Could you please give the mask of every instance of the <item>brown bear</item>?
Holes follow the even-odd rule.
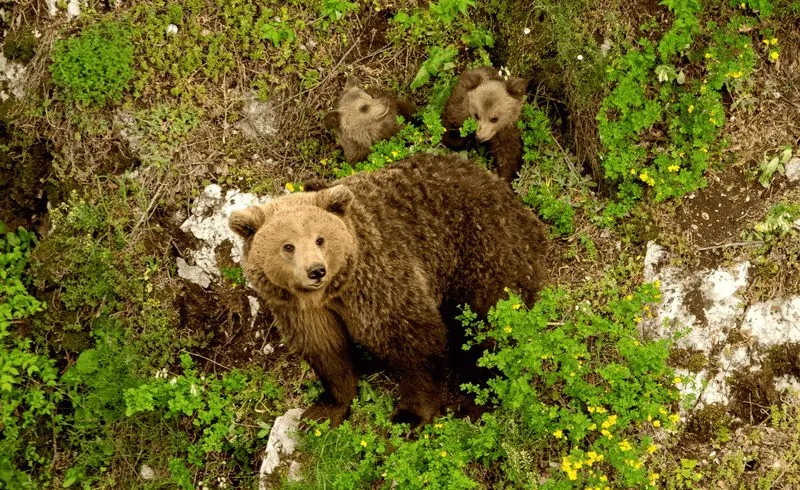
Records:
[[[339,100],[336,110],[326,115],[324,123],[329,130],[338,132],[339,141],[343,149],[346,161],[353,164],[362,161],[371,153],[370,147],[378,141],[388,139],[395,135],[402,127],[395,122],[399,114],[408,122],[415,111],[412,104],[383,90],[372,88],[363,90],[355,77],[349,76]]]
[[[473,138],[480,143],[488,143],[489,149],[495,160],[498,175],[509,183],[514,179],[522,164],[522,144],[520,132],[516,124],[519,119],[522,106],[522,100],[527,87],[527,82],[520,78],[504,79],[493,67],[485,66],[463,72],[446,103],[442,118],[446,131],[442,142],[451,149],[460,150],[465,148],[470,140],[460,136],[460,129],[465,121],[471,117],[476,120],[478,127]]]
[[[478,314],[485,315],[494,304],[505,296],[506,286],[531,303],[544,278],[543,258],[546,245],[544,227],[534,213],[522,205],[506,183],[476,164],[457,155],[441,156],[420,154],[377,171],[347,176],[318,191],[291,194],[231,214],[229,226],[244,239],[243,266],[246,276],[273,315],[288,344],[311,365],[322,381],[330,400],[307,409],[303,416],[310,419],[330,418],[337,425],[347,416],[358,385],[353,363],[353,346],[355,342],[387,362],[399,380],[400,400],[393,418],[424,425],[440,414],[443,405],[447,326],[441,313],[467,303]]]

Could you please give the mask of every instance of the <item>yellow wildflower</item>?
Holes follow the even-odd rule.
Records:
[[[651,423],[653,423],[653,426],[657,428],[661,426],[661,422],[659,420],[655,420]]]
[[[597,425],[594,423],[592,423],[588,428],[588,430],[593,431],[597,429]]]
[[[392,156],[396,158],[399,155],[397,151],[396,150],[392,150],[391,153]]]
[[[289,192],[294,192],[295,190],[294,185],[291,183],[287,183],[286,182],[285,187]]]
[[[647,173],[646,172],[642,172],[639,176],[639,177],[641,180],[646,182],[647,181],[649,177]]]
[[[317,437],[321,436],[321,431],[318,429],[317,428],[314,432],[314,435]]]
[[[658,446],[654,444],[652,444],[647,448],[647,452],[651,454],[655,453],[658,449]]]
[[[633,300],[633,295],[629,294],[625,297],[625,300],[629,301]]]
[[[613,435],[606,429],[602,429],[601,432],[601,434],[609,439],[613,439]]]
[[[298,189],[299,191],[303,191],[304,189],[303,185],[298,185]]]
[[[563,438],[563,433],[561,429],[559,429],[553,432],[553,436],[559,439],[562,438]]]
[[[616,424],[617,422],[617,415],[613,414],[615,415],[610,415],[602,424],[603,429],[604,428],[608,428]]]
[[[596,410],[596,408],[591,406],[588,406],[587,409],[590,413],[594,413]]]
[[[439,429],[443,428],[443,424],[439,423],[435,424],[434,423],[434,427]]]
[[[694,109],[694,105],[690,105],[687,109],[688,112],[691,113],[692,113]]]
[[[636,174],[636,170],[632,168],[631,170],[630,168],[630,173],[631,175],[635,175]]]
[[[599,454],[593,451],[589,451],[587,454],[588,458],[587,463],[590,466],[594,464],[594,462],[600,462],[604,460],[604,456],[603,454]]]
[[[597,413],[606,413],[607,411],[608,410],[601,406],[597,406],[596,409]],[[615,418],[617,417],[615,416],[614,416]]]
[[[648,478],[651,484],[654,484],[656,480],[657,481],[660,476],[660,474],[658,473],[650,473],[652,474],[648,475]]]
[[[509,333],[511,333],[513,329],[511,328],[513,327],[507,326],[505,327],[504,328],[504,332]]]
[[[779,57],[779,53],[776,51],[771,51],[769,55],[770,60],[775,61],[777,61]]]
[[[769,42],[770,45],[774,45],[778,44],[778,39],[774,37],[770,39]]]
[[[443,451],[440,453],[441,457],[446,457],[448,453],[445,451]]]
[[[618,443],[619,448],[623,451],[629,451],[634,448],[633,447],[627,439],[624,440]]]
[[[680,416],[677,414],[673,414],[668,417],[671,423],[678,423],[680,419]]]
[[[368,444],[365,440],[361,440],[360,444],[362,447],[366,447]]]
[[[711,53],[705,53],[705,55],[704,55],[706,59],[708,59],[712,58],[712,57]]]
[[[667,169],[671,172],[677,172],[680,170],[680,166],[678,165],[670,165]]]
[[[643,319],[637,316],[637,317],[632,318],[634,319],[632,320],[637,324],[641,323],[642,320]]]
[[[520,309],[522,305],[520,304],[513,304],[511,309],[518,310]]]
[[[674,384],[679,384],[683,382],[682,378],[678,377],[674,377],[672,381]]]

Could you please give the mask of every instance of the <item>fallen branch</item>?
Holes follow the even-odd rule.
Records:
[[[699,251],[703,251],[724,248],[742,247],[749,246],[759,246],[765,243],[762,241],[748,241],[746,242],[735,242],[713,246],[703,247],[696,249]]]

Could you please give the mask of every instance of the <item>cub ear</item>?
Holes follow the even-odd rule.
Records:
[[[319,191],[325,189],[328,185],[325,180],[317,176],[304,180],[303,185],[305,192],[310,192]]]
[[[482,83],[483,78],[480,72],[476,70],[471,70],[464,73],[461,78],[461,81],[464,87],[468,90],[472,90]]]
[[[242,210],[233,211],[230,216],[229,221],[229,228],[234,232],[243,238],[247,239],[253,236],[263,224],[265,220],[264,212],[257,206],[253,206]]]
[[[343,215],[347,212],[354,198],[352,191],[344,185],[341,184],[318,191],[316,197],[316,204],[320,207],[334,214]]]
[[[334,111],[327,113],[323,120],[323,125],[329,130],[335,130],[339,129],[340,125],[340,118],[341,116],[339,111]]]
[[[521,98],[526,92],[527,88],[527,81],[523,79],[519,78],[513,78],[506,81],[506,89],[509,94],[513,97],[517,98]]]
[[[416,108],[414,104],[402,98],[397,99],[398,107],[398,111],[400,115],[402,115],[406,122],[410,122],[413,116],[416,112]]]
[[[351,75],[346,78],[345,86],[344,87],[344,91],[348,91],[352,88],[358,88],[359,86],[359,80],[356,76],[352,75]]]

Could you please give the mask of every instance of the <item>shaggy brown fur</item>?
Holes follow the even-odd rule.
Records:
[[[340,143],[343,148],[345,159],[350,163],[356,163],[363,160],[369,155],[371,146],[380,140],[389,139],[401,129],[395,120],[400,114],[408,122],[415,111],[413,105],[385,91],[377,89],[361,89],[357,79],[351,76],[347,80],[336,110],[326,115],[324,123],[327,128],[338,132]]]
[[[443,402],[447,328],[441,312],[453,312],[456,305],[468,304],[482,316],[504,295],[504,286],[518,292],[530,303],[544,280],[545,228],[532,212],[523,206],[505,183],[470,161],[454,156],[435,156],[425,154],[401,161],[379,171],[348,176],[319,191],[292,194],[231,214],[230,227],[245,239],[244,272],[273,314],[288,342],[310,363],[331,394],[332,403],[311,407],[304,415],[311,419],[330,418],[336,425],[346,417],[357,387],[350,349],[355,341],[388,362],[400,380],[400,401],[394,419],[426,424],[440,413]]]
[[[447,131],[443,139],[444,144],[452,149],[460,150],[465,148],[469,140],[460,136],[460,128],[470,116],[478,122],[478,128],[474,135],[475,140],[481,143],[488,143],[490,151],[495,158],[498,175],[509,182],[513,180],[522,163],[522,145],[520,132],[516,125],[520,115],[522,100],[527,84],[524,79],[516,78],[504,80],[494,68],[486,66],[467,71],[462,74],[446,104],[443,115],[443,123]]]

